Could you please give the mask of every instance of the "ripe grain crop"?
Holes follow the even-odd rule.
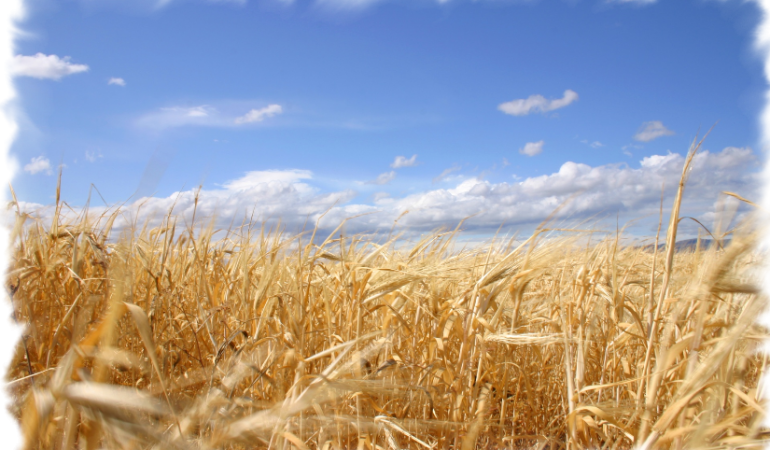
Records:
[[[86,213],[66,220],[57,194],[56,209],[49,223],[18,210],[13,237],[14,257],[6,283],[12,294],[16,320],[28,326],[7,378],[29,449],[349,449],[454,448],[610,449],[641,448],[760,448],[770,436],[762,425],[763,409],[758,392],[767,361],[757,350],[768,331],[753,323],[766,305],[755,285],[761,263],[752,226],[710,231],[724,246],[677,252],[675,246],[684,181],[697,146],[692,146],[662,245],[623,246],[617,234],[591,244],[586,235],[541,227],[527,240],[498,242],[458,250],[458,231],[432,233],[413,243],[399,237],[384,241],[332,232],[286,236],[263,225],[220,231],[198,218],[183,225],[170,212],[159,226],[124,230],[118,238],[112,229],[120,209],[96,218]]]

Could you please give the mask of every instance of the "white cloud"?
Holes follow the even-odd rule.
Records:
[[[519,153],[532,157],[541,153],[543,149],[544,142],[542,139],[541,141],[533,142],[526,143],[523,148],[519,149]]]
[[[226,190],[237,192],[246,191],[263,185],[278,184],[282,184],[293,185],[302,191],[307,191],[307,185],[299,181],[312,178],[312,172],[305,170],[292,169],[290,170],[278,170],[252,171],[248,172],[241,178],[227,182],[223,186]]]
[[[373,194],[372,198],[375,203],[380,201],[383,200],[390,198],[390,194],[386,192],[378,192],[374,194]]]
[[[27,172],[33,175],[44,171],[47,175],[51,175],[52,171],[51,163],[49,159],[42,156],[38,156],[31,159],[30,163],[26,164],[23,169]]]
[[[634,144],[628,144],[621,147],[622,153],[629,157],[633,156],[631,149],[642,149],[643,147],[642,145]]]
[[[127,86],[126,85],[126,83],[124,79],[119,77],[113,77],[109,79],[108,84],[109,85]]]
[[[58,80],[65,76],[88,71],[89,67],[83,64],[74,64],[69,61],[70,57],[66,56],[62,59],[56,55],[46,55],[42,53],[38,53],[32,56],[18,55],[14,57],[11,67],[11,71],[14,76],[22,76],[31,77],[39,79],[49,79]]]
[[[446,169],[440,174],[432,179],[432,183],[434,184],[444,180],[451,174],[454,172],[458,171],[462,168],[461,167],[457,165],[455,165],[451,167]]]
[[[648,122],[644,122],[637,132],[633,137],[633,139],[641,142],[649,142],[660,137],[665,136],[673,135],[674,132],[666,128],[661,121],[650,121]]]
[[[203,106],[198,106],[200,107],[184,108],[180,109],[176,108],[169,108],[169,110],[177,112],[182,112],[184,116],[191,117],[209,117],[209,112],[207,111],[207,107]]]
[[[587,140],[583,139],[585,140],[581,140],[581,143],[588,145],[593,148],[600,148],[604,146],[604,144],[599,141],[595,141],[591,142]]]
[[[577,193],[580,194],[566,205],[560,216],[586,217],[601,212],[621,211],[635,219],[657,211],[661,184],[665,184],[667,199],[673,197],[685,158],[677,153],[644,158],[637,169],[613,164],[592,167],[588,165],[571,162],[564,163],[557,173],[527,178],[511,184],[505,182],[497,183],[476,179],[468,179],[449,189],[430,190],[398,199],[388,203],[387,214],[394,218],[405,209],[411,213],[398,223],[427,230],[439,226],[451,226],[466,217],[477,214],[467,226],[494,228],[504,222],[509,224],[538,222],[546,218],[554,209]],[[755,199],[759,177],[749,171],[757,163],[751,149],[729,147],[718,153],[704,151],[696,156],[686,190],[685,208],[691,213],[709,210],[721,191],[731,189]],[[383,218],[381,222],[374,222],[384,227],[388,222]]]
[[[209,105],[163,107],[138,117],[134,123],[141,128],[160,130],[170,128],[186,126],[220,127],[224,128],[241,126],[248,123],[254,123],[263,121],[284,111],[280,105],[272,104],[260,109],[253,109],[244,115],[240,116],[232,113],[238,106],[231,103],[224,103],[217,107]]]
[[[263,121],[264,119],[272,117],[283,112],[283,110],[281,106],[277,104],[272,104],[260,109],[253,109],[243,116],[235,118],[234,123],[237,124],[241,124],[259,122]]]
[[[160,108],[159,110],[146,114],[137,120],[137,124],[142,128],[161,129],[185,126],[221,126],[225,125],[219,117],[218,111],[214,108],[207,105],[200,105],[198,106],[177,106]]]
[[[385,185],[391,182],[396,176],[396,171],[389,171],[391,172],[386,172],[379,175],[376,179],[372,180],[366,182],[366,184]]]
[[[313,177],[312,171],[292,169],[288,170],[271,170],[246,172],[242,177],[224,183],[216,189],[207,189],[200,192],[197,207],[198,217],[217,217],[223,226],[228,226],[233,218],[253,218],[257,222],[268,220],[280,220],[293,230],[305,224],[308,219],[313,223],[321,214],[335,205],[346,204],[355,196],[355,192],[349,190],[327,193],[320,192],[318,188],[308,184]],[[154,197],[137,200],[132,207],[134,212],[142,204],[140,211],[143,218],[156,217],[163,211],[167,211],[172,205],[176,205],[174,211],[178,214],[190,218],[195,207],[195,193],[197,188],[172,194],[167,197]],[[126,219],[126,225],[131,219]]]
[[[394,161],[389,167],[393,168],[412,167],[417,165],[416,159],[418,155],[414,154],[411,158],[407,158],[403,156],[397,156]]]
[[[87,161],[92,163],[98,161],[96,160],[103,157],[103,156],[100,151],[99,153],[92,151],[87,151],[89,150],[85,151],[85,158]]]
[[[567,202],[557,217],[585,218],[603,213],[613,216],[618,211],[625,220],[648,216],[657,217],[661,185],[665,186],[666,202],[669,206],[680,177],[684,156],[677,154],[646,156],[635,169],[619,163],[595,166],[566,161],[555,173],[508,182],[495,183],[477,178],[464,179],[446,188],[431,189],[400,197],[375,194],[374,204],[352,203],[357,194],[351,190],[324,192],[313,183],[313,174],[307,170],[255,171],[211,189],[200,191],[197,217],[218,217],[218,226],[228,227],[231,219],[253,215],[255,221],[279,220],[290,230],[296,231],[307,223],[314,223],[326,212],[320,226],[334,229],[344,218],[371,212],[347,224],[350,233],[388,230],[405,209],[411,212],[399,220],[399,226],[406,226],[415,231],[425,231],[440,227],[451,227],[469,216],[465,228],[469,230],[491,230],[504,223],[510,226],[524,227],[544,220],[559,206]],[[761,177],[753,171],[758,160],[750,149],[729,147],[715,153],[704,151],[696,156],[685,193],[683,215],[698,217],[712,210],[721,190],[733,191],[750,198],[756,198]],[[166,197],[141,199],[130,209],[142,204],[140,219],[159,216],[175,203],[175,212],[189,218],[194,208],[195,188]],[[134,219],[127,213],[126,225]]]
[[[564,96],[559,99],[548,100],[541,95],[532,95],[525,99],[519,99],[503,103],[498,106],[498,109],[504,113],[516,116],[522,116],[534,113],[544,113],[565,107],[579,99],[578,94],[574,91],[568,89],[564,92]]]

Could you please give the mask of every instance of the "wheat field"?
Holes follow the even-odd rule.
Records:
[[[762,424],[764,408],[758,395],[767,360],[758,350],[768,331],[753,323],[766,306],[755,285],[762,262],[756,249],[756,227],[747,224],[728,230],[710,230],[725,246],[674,252],[683,186],[695,147],[690,153],[669,220],[663,220],[660,245],[621,245],[619,233],[591,239],[589,233],[542,226],[527,240],[490,240],[489,244],[463,248],[459,230],[431,233],[414,242],[402,237],[379,239],[318,231],[291,236],[257,223],[219,231],[208,217],[183,223],[170,212],[159,225],[113,231],[119,209],[97,216],[85,213],[65,219],[58,191],[54,217],[47,221],[18,210],[13,235],[14,255],[6,284],[12,294],[16,321],[28,325],[6,378],[29,449],[406,449],[492,449],[761,448],[770,436]]]

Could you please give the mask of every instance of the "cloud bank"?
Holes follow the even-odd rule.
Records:
[[[388,229],[404,211],[410,211],[397,222],[413,231],[427,231],[440,227],[452,227],[465,218],[472,216],[464,225],[470,231],[494,230],[503,223],[515,227],[525,227],[541,222],[563,203],[559,217],[582,219],[598,214],[619,214],[627,220],[639,218],[648,214],[657,217],[661,186],[665,186],[668,205],[675,192],[684,162],[683,155],[672,153],[643,158],[635,169],[621,164],[592,166],[574,162],[565,162],[557,172],[513,182],[492,182],[478,178],[465,178],[446,188],[437,188],[401,196],[375,195],[373,204],[353,202],[357,195],[352,189],[325,192],[315,184],[313,172],[298,169],[249,172],[216,188],[200,190],[197,206],[198,217],[217,217],[218,225],[225,228],[234,220],[239,223],[245,216],[258,221],[279,220],[291,231],[297,231],[307,223],[314,223],[323,215],[321,227],[333,228],[346,218],[368,213],[351,221],[347,226],[349,232],[371,232]],[[685,214],[708,218],[721,191],[733,191],[755,199],[761,179],[753,170],[758,160],[750,148],[728,147],[719,152],[702,151],[695,157],[684,200]],[[145,198],[128,207],[128,211],[140,211],[140,221],[150,217],[162,218],[174,204],[174,211],[189,220],[195,207],[196,190],[192,189],[163,197]],[[395,176],[395,172],[385,172],[372,184],[385,184]],[[26,204],[24,209],[33,210],[36,205]]]

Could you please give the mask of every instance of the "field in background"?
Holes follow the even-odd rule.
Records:
[[[436,233],[413,243],[368,241],[339,234],[288,237],[262,228],[238,230],[214,241],[212,228],[194,223],[181,226],[171,215],[160,227],[132,230],[119,239],[110,236],[114,216],[61,223],[57,213],[49,224],[18,214],[14,238],[15,256],[8,280],[18,321],[30,324],[7,378],[17,399],[16,409],[30,448],[284,449],[509,448],[760,448],[769,439],[757,393],[766,360],[756,351],[768,332],[753,324],[766,305],[754,286],[760,264],[750,229],[731,231],[729,246],[674,253],[681,188],[663,241],[667,248],[620,247],[616,236],[589,246],[580,234],[540,230],[524,243],[496,243],[465,250],[454,249],[455,233]]]

